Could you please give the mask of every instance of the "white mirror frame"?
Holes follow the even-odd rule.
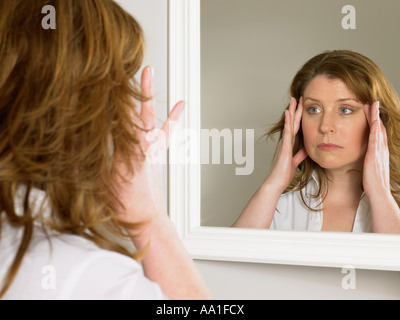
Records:
[[[199,149],[200,144],[201,114],[200,91],[200,0],[169,0],[169,54],[168,104],[170,109],[177,101],[186,100],[186,107],[176,131],[187,130],[198,133],[195,139],[191,136],[189,141],[172,139],[169,151],[169,192],[168,196],[170,217],[175,224],[180,237],[191,256],[195,259],[265,263],[342,268],[349,265],[361,269],[386,270],[400,271],[400,235],[338,233],[330,232],[306,232],[210,227],[201,227],[200,222],[201,187],[200,189],[201,167]],[[179,164],[179,157],[182,153],[182,142],[192,153],[192,161],[188,164]]]

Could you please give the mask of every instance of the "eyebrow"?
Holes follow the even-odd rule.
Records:
[[[352,98],[344,98],[336,100],[336,102],[351,101],[360,102],[356,99]],[[304,103],[307,100],[311,100],[317,102],[322,102],[317,99],[311,98],[312,97],[308,97],[304,99]]]

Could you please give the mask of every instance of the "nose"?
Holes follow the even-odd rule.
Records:
[[[336,133],[336,121],[334,115],[332,115],[329,113],[324,113],[320,119],[321,119],[320,125],[319,128],[320,132],[324,134],[335,133]]]

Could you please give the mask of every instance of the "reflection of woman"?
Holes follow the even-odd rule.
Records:
[[[233,227],[266,228],[288,230],[343,231],[393,233],[400,233],[400,129],[400,102],[398,96],[375,64],[361,54],[344,50],[339,50],[319,54],[308,61],[295,76],[291,86],[291,100],[281,120],[269,131],[268,136],[279,132],[281,137],[269,175],[247,205]]]
[[[181,242],[163,204],[162,176],[161,167],[146,160],[145,154],[150,146],[146,139],[146,132],[155,127],[156,118],[152,91],[151,68],[144,68],[140,87],[134,77],[141,67],[144,53],[144,41],[141,26],[112,0],[32,0],[0,1],[0,275],[0,297],[7,299],[156,299],[160,298],[185,299],[211,298],[209,291]],[[52,3],[57,11],[57,26],[55,30],[44,30],[41,25],[43,6]],[[171,121],[177,121],[184,103],[177,103],[161,131],[168,133]],[[132,258],[132,252],[122,240],[132,241],[143,266]],[[141,101],[140,115],[134,99]],[[162,150],[166,154],[165,140],[160,142]]]

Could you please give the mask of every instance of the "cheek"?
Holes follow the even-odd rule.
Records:
[[[351,126],[350,126],[345,129],[348,132],[343,132],[345,137],[346,136],[352,138],[348,140],[352,145],[355,149],[361,149],[361,151],[366,151],[368,143],[369,135],[369,128],[367,124],[365,123],[361,123],[359,124],[355,124]]]
[[[312,121],[309,121],[305,119],[303,119],[302,122],[302,131],[303,135],[304,145],[305,146],[307,151],[308,151],[307,148],[312,145],[313,145],[313,142],[318,131],[318,127],[314,125]]]

